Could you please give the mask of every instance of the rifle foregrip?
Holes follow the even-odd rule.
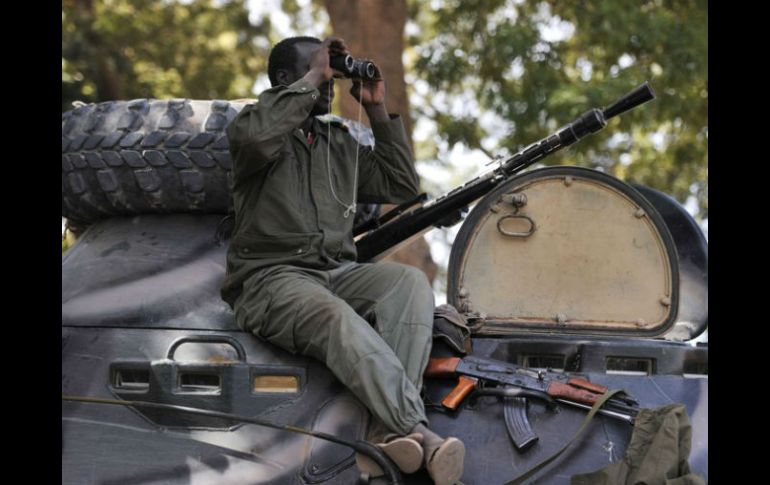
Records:
[[[589,405],[593,405],[600,398],[603,393],[599,394],[556,381],[552,381],[548,387],[547,392],[552,398],[560,398]]]
[[[442,405],[452,410],[456,410],[464,399],[474,390],[478,380],[474,378],[464,376],[460,376],[457,386],[442,400]]]
[[[460,362],[460,358],[454,357],[448,358],[431,358],[424,373],[424,377],[453,377]]]
[[[599,384],[593,383],[584,379],[579,378],[575,377],[571,377],[567,382],[569,385],[591,391],[595,393],[604,394],[608,389],[608,388]]]

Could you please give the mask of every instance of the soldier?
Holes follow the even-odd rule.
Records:
[[[422,378],[430,354],[434,305],[433,294],[426,277],[419,269],[396,263],[358,264],[352,233],[355,203],[400,203],[418,195],[418,179],[400,116],[385,111],[385,85],[378,68],[376,80],[354,81],[351,90],[370,120],[376,147],[360,147],[342,124],[317,117],[330,111],[336,72],[329,67],[329,54],[348,54],[346,44],[339,38],[296,37],[283,40],[270,52],[268,71],[272,87],[260,94],[258,102],[245,107],[226,129],[233,159],[235,224],[227,259],[227,275],[221,295],[234,309],[237,325],[288,351],[308,355],[321,361],[370,409],[376,421],[369,435],[406,474],[416,471],[424,464],[436,484],[448,485],[461,478],[465,449],[460,439],[440,437],[429,429],[420,393]],[[359,467],[373,476],[383,472],[371,460],[358,456]]]

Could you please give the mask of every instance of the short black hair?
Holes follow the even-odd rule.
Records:
[[[318,38],[306,36],[298,36],[284,39],[275,45],[270,53],[268,61],[268,74],[272,87],[279,84],[276,78],[277,69],[293,69],[297,59],[297,52],[294,46],[298,43],[305,42],[320,44],[322,41]]]

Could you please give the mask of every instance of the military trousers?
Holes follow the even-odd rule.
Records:
[[[434,304],[433,292],[423,272],[416,268],[398,263],[359,264],[351,262],[330,271],[314,270],[285,265],[277,265],[260,270],[245,281],[242,293],[235,303],[236,322],[244,329],[290,352],[314,357],[327,365],[334,375],[354,393],[381,423],[393,432],[406,435],[417,423],[428,424],[420,394],[423,375],[431,351]]]

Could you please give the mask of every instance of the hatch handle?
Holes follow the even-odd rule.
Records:
[[[525,215],[506,215],[498,219],[497,224],[498,231],[503,235],[509,237],[515,237],[526,238],[530,236],[535,232],[536,226],[534,221],[529,217]],[[525,220],[529,223],[530,227],[528,231],[524,232],[514,232],[504,229],[502,225],[505,219],[521,219]]]
[[[176,350],[182,344],[191,342],[198,343],[218,343],[227,344],[233,347],[236,351],[239,361],[246,362],[246,354],[242,344],[232,337],[223,335],[193,335],[182,337],[173,342],[169,348],[167,356],[167,359],[172,360]]]

